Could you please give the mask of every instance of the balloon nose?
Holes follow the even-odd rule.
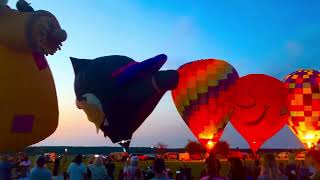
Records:
[[[162,91],[172,90],[175,89],[178,83],[179,79],[179,75],[177,71],[173,70],[168,70],[166,71],[161,71],[159,72],[154,76],[156,84],[157,84],[158,88]]]
[[[48,39],[49,41],[54,43],[59,44],[63,42],[67,39],[67,35],[66,31],[65,31],[61,29],[55,29],[51,31],[48,35]]]

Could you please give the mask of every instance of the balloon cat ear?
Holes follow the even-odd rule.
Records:
[[[70,57],[71,62],[74,70],[75,75],[79,73],[80,72],[82,68],[87,67],[91,62],[91,60],[87,59],[79,59],[72,57]]]

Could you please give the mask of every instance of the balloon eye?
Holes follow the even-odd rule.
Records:
[[[280,110],[280,116],[283,116],[288,114],[289,112],[287,107],[282,107]]]
[[[256,106],[256,98],[250,95],[246,95],[246,96],[237,97],[236,105],[240,108],[246,108],[244,109],[254,108],[252,107]]]

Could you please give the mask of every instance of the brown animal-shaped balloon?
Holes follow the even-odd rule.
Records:
[[[46,60],[45,55],[52,55],[61,48],[61,43],[66,40],[67,34],[60,26],[55,16],[46,11],[21,12],[2,5],[0,8],[0,95],[0,152],[14,152],[45,139],[49,136],[56,130],[58,123],[58,105],[54,81],[50,69]]]

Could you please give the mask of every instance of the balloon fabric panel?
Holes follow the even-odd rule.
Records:
[[[0,69],[1,91],[0,98],[1,102],[0,109],[1,122],[0,131],[0,153],[9,153],[23,150],[25,147],[39,142],[50,136],[56,129],[58,125],[58,105],[54,81],[45,56],[49,54],[52,55],[60,49],[62,42],[66,40],[67,36],[66,32],[62,30],[55,16],[49,12],[41,10],[27,13],[11,9],[7,6],[5,7],[0,7]]]
[[[285,79],[285,83],[288,89],[289,93],[288,99],[290,115],[289,120],[289,126],[293,132],[300,140],[304,145],[309,148],[317,143],[320,137],[320,76],[320,72],[313,70],[299,70],[288,75]]]
[[[129,57],[115,55],[102,57],[91,60],[71,58],[75,73],[75,86],[76,100],[78,108],[83,109],[87,115],[89,120],[95,124],[96,128],[102,130],[105,136],[108,136],[114,143],[118,143],[128,148],[132,135],[152,112],[166,91],[174,88],[178,82],[178,74],[175,70],[160,71],[161,66],[166,62],[167,56],[162,54],[138,63]]]
[[[231,123],[237,130],[247,141],[254,153],[258,150],[263,143],[270,138],[286,125],[288,116],[286,99],[287,95],[287,91],[285,85],[280,81],[272,77],[262,74],[250,74],[239,79],[233,89],[232,108]]]
[[[229,100],[230,94],[228,90],[235,82],[238,77],[236,70],[230,65],[224,61],[213,59],[207,59],[203,60],[200,60],[185,64],[178,69],[180,79],[177,88],[171,92],[176,106],[180,114],[192,132],[205,147],[210,143],[215,143],[219,140],[228,121],[228,115],[229,107],[226,102]]]
[[[0,128],[1,140],[0,152],[13,152],[21,150],[26,147],[42,140],[48,137],[55,131],[58,124],[58,106],[54,82],[49,67],[39,69],[33,55],[30,53],[19,53],[0,46],[0,58],[4,60],[0,62],[0,77],[2,84],[0,99],[1,99],[0,111],[2,123]],[[44,58],[42,61],[46,61]]]

